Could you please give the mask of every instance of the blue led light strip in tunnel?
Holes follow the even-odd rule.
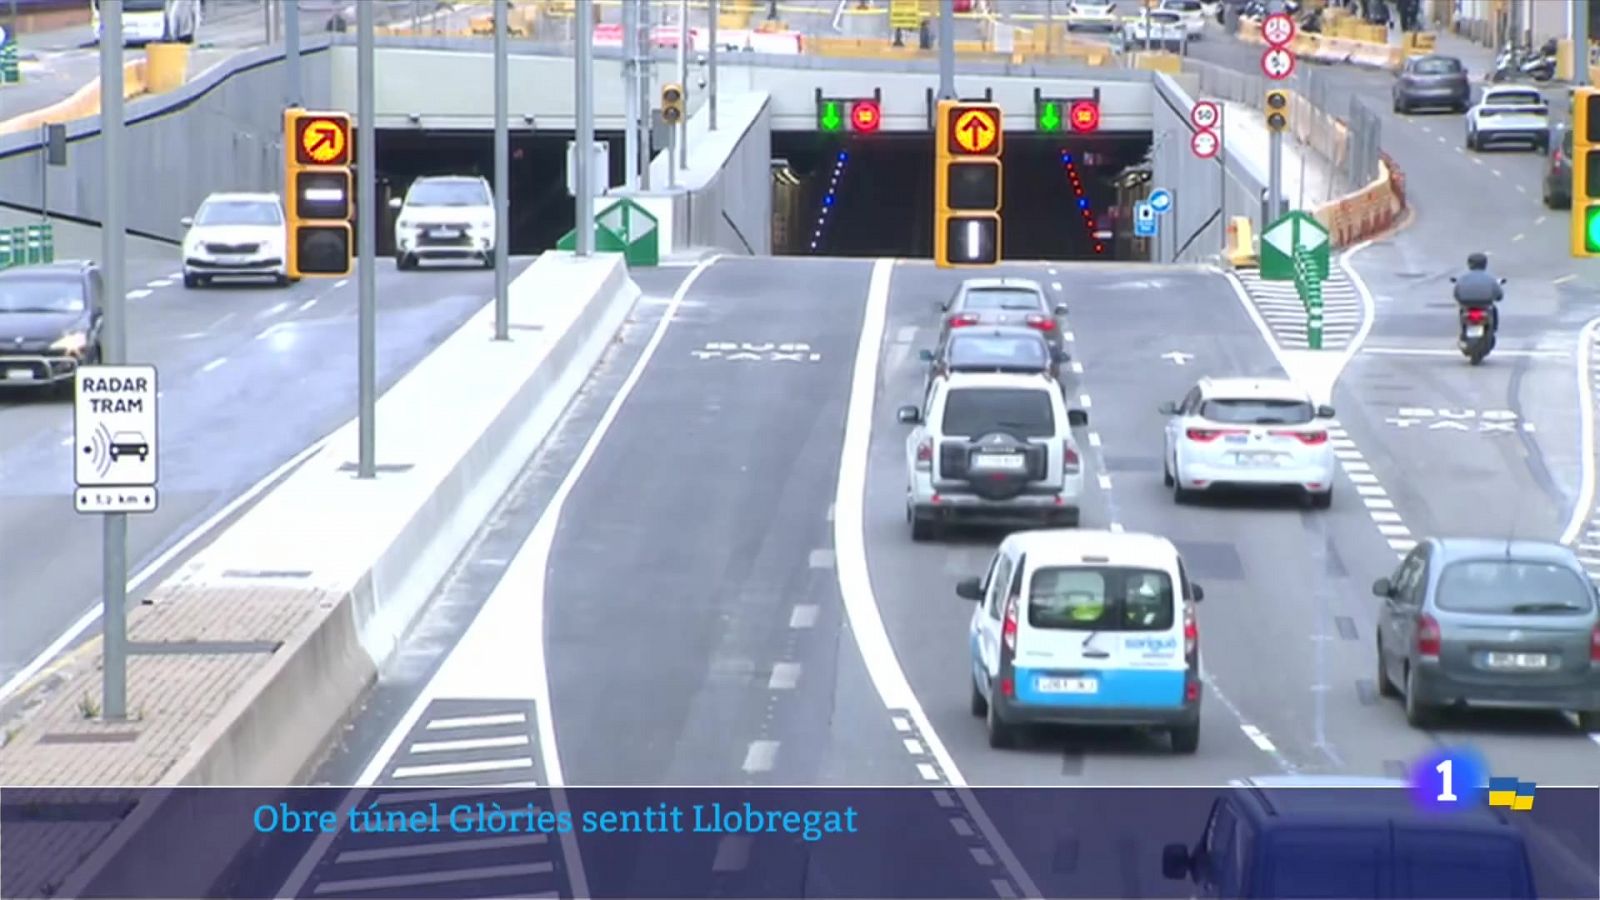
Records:
[[[1105,251],[1104,244],[1096,235],[1099,230],[1089,199],[1086,194],[1072,154],[1064,149],[1061,153],[1061,160],[1076,198],[1076,205],[1089,236],[1095,254],[1103,255]]]
[[[827,186],[821,201],[819,211],[810,245],[810,252],[817,253],[821,244],[830,215],[837,201],[837,194],[850,156],[845,150],[839,150],[836,155],[835,163]]]

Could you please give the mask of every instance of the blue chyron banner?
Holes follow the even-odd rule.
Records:
[[[881,789],[736,788],[520,789],[498,788],[7,789],[0,792],[0,896],[128,898],[445,898],[542,896],[612,898],[877,898],[1294,896],[1347,897],[1598,897],[1600,889],[1600,792],[1539,786],[1537,808],[1520,812],[1477,807],[1449,813],[1422,811],[1404,789],[1247,788]]]

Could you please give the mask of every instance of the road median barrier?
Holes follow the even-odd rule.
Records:
[[[1385,153],[1379,157],[1379,176],[1360,190],[1316,207],[1311,213],[1327,228],[1334,247],[1345,248],[1387,232],[1399,222],[1406,208],[1406,200],[1403,173]]]
[[[54,261],[53,226],[49,221],[43,223],[9,227],[0,227],[0,269],[50,263]]]
[[[48,124],[61,124],[97,115],[100,110],[100,82],[97,78],[66,99],[41,109],[25,113],[0,121],[0,135],[36,130]],[[126,64],[124,68],[124,99],[129,100],[146,93],[146,60],[141,59]]]
[[[275,786],[299,784],[469,541],[561,416],[609,346],[639,294],[620,255],[582,259],[551,251],[515,280],[510,287],[510,341],[492,341],[493,307],[489,303],[379,399],[376,414],[377,477],[356,479],[358,424],[347,423],[283,481],[129,612],[129,721],[99,720],[99,653],[62,678],[11,727],[0,760],[8,786]],[[127,815],[94,830],[68,822],[41,825],[54,845],[50,872],[7,872],[7,885],[21,896],[85,896],[140,869],[154,842],[204,846],[192,870],[140,874],[138,884],[161,886],[160,896],[206,896],[237,849],[255,836],[251,821],[206,822],[177,807],[180,796],[149,791]]]
[[[1226,234],[1227,242],[1225,256],[1230,266],[1236,269],[1243,268],[1254,268],[1257,264],[1257,254],[1251,219],[1247,216],[1231,216],[1228,222]]]

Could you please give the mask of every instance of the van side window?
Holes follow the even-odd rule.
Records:
[[[1002,605],[1005,598],[1004,592],[1012,580],[1013,564],[1009,556],[1002,553],[998,558],[988,589],[987,600],[989,616],[997,621],[1001,616]]]
[[[1207,893],[1213,896],[1238,896],[1237,858],[1235,850],[1237,828],[1235,815],[1230,806],[1225,800],[1219,800],[1215,805],[1203,839],[1202,850],[1201,883],[1211,888]]]
[[[1162,570],[1125,567],[1078,567],[1044,567],[1033,574],[1028,610],[1030,627],[1046,629],[1140,631],[1163,631],[1171,628],[1175,618],[1174,588],[1170,576]]]
[[[1181,558],[1177,562],[1182,597],[1186,600],[1193,601],[1193,593],[1191,583],[1188,577],[1186,568]]]
[[[1026,570],[1026,553],[1017,558],[1011,585],[1007,596],[1021,599],[1024,588],[1024,577]]]

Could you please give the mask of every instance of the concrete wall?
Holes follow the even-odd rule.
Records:
[[[191,215],[208,193],[224,190],[280,190],[282,175],[282,108],[282,51],[263,49],[240,54],[171,93],[136,99],[127,106],[124,144],[128,227],[133,233],[176,240],[181,237],[180,218]],[[99,115],[68,124],[68,166],[48,169],[48,203],[50,210],[72,219],[100,222],[105,201]],[[38,135],[19,134],[0,137],[0,203],[34,209],[40,206],[42,170]],[[305,53],[302,80],[306,105],[313,108],[330,103],[329,61],[325,47]]]
[[[1258,170],[1249,158],[1224,152],[1209,160],[1201,160],[1192,153],[1190,142],[1195,130],[1188,117],[1195,100],[1179,81],[1166,74],[1157,73],[1153,92],[1154,145],[1152,151],[1154,186],[1170,189],[1174,196],[1173,210],[1158,218],[1160,231],[1154,244],[1159,262],[1196,262],[1217,256],[1225,244],[1226,219],[1233,216],[1248,215],[1257,234],[1262,224],[1263,199],[1268,174]]]

